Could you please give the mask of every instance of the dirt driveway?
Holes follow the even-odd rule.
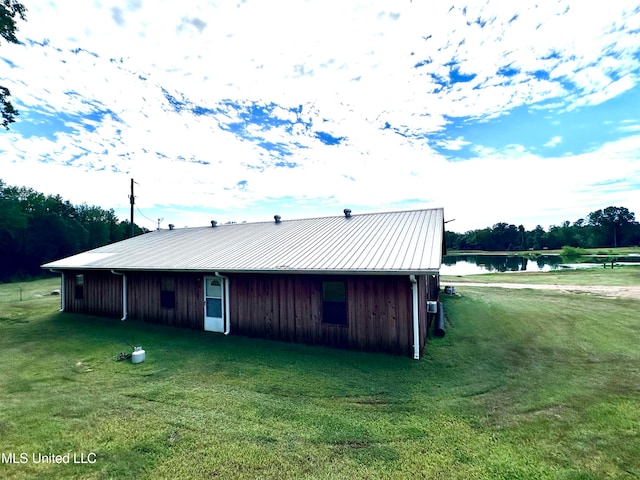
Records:
[[[459,282],[448,282],[443,285],[459,288],[466,286],[479,287],[496,287],[501,288],[526,289],[553,290],[568,293],[585,293],[608,297],[640,299],[640,286],[593,286],[571,285],[541,284],[498,283]]]

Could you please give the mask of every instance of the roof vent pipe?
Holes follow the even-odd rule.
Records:
[[[351,216],[351,211],[352,213],[351,209],[344,209],[343,211],[346,218],[350,218]]]
[[[217,225],[217,221],[215,220],[211,220],[211,224],[212,228],[215,228]]]
[[[279,215],[275,215],[274,218],[276,224],[282,223],[281,222],[281,216]]]
[[[173,230],[175,227],[175,225],[173,224],[169,224],[168,226],[170,230]]]

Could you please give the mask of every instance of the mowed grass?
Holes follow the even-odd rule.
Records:
[[[542,249],[540,250],[513,251],[498,251],[476,250],[449,250],[446,255],[453,255],[451,256],[460,255],[506,255],[511,256],[534,255],[559,255],[562,253],[562,249]],[[628,255],[640,255],[640,247],[636,246],[631,246],[627,247],[617,247],[613,248],[607,247],[603,247],[587,248],[583,249],[587,254],[594,255],[621,256]]]
[[[13,295],[16,284],[0,285],[0,452],[48,454],[96,454],[94,464],[0,464],[0,478],[18,479],[83,478],[284,478],[569,479],[640,478],[640,301],[550,292],[459,287],[457,296],[444,296],[448,330],[444,339],[431,339],[421,361],[395,356],[344,351],[153,326],[134,322],[58,313],[59,298],[47,295],[59,282],[46,280],[23,284],[23,301]],[[129,344],[142,345],[148,354],[145,363],[115,362],[118,352],[131,350]]]
[[[522,272],[478,274],[463,276],[444,275],[440,278],[443,286],[448,282],[513,283],[546,284],[569,285],[591,285],[614,286],[640,286],[640,266],[618,266],[614,268],[593,268],[570,270],[561,269],[548,272]]]

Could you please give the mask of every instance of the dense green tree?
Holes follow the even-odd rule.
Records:
[[[541,249],[545,247],[545,231],[541,225],[537,225],[530,235],[533,240],[532,247],[535,251]]]
[[[610,206],[602,210],[602,209],[592,212],[588,216],[588,224],[599,228],[606,244],[602,246],[610,246],[617,247],[620,239],[624,237],[631,229],[635,220],[635,215],[626,208]]]
[[[527,250],[528,246],[527,239],[526,231],[523,225],[522,224],[518,226],[519,239],[518,250]]]
[[[493,236],[492,232],[490,228],[486,228],[484,229],[480,229],[473,232],[471,238],[471,243],[474,249],[493,249]]]
[[[15,122],[15,118],[19,113],[12,104],[9,99],[11,95],[10,90],[4,86],[0,85],[0,112],[2,119],[2,126],[6,129],[8,129],[9,124]]]
[[[0,0],[0,35],[6,42],[17,44],[19,42],[15,34],[18,29],[16,22],[17,19],[26,20],[26,8],[16,0]],[[2,118],[2,126],[7,129],[9,124],[15,122],[15,117],[19,114],[13,106],[9,99],[11,94],[8,88],[0,85],[0,114]]]
[[[492,237],[491,243],[493,247],[492,250],[502,250],[506,251],[517,250],[517,248],[520,244],[520,233],[515,225],[502,222],[494,225],[491,231]]]
[[[577,240],[575,235],[574,230],[569,221],[565,221],[560,226],[552,225],[546,235],[546,247],[553,249],[558,249],[564,246],[570,246],[574,247],[578,246]]]
[[[129,237],[129,222],[120,222],[112,209],[106,210],[96,206],[81,205],[76,207],[58,195],[46,195],[29,188],[8,186],[0,179],[0,281],[4,281],[14,276],[38,274],[42,263],[124,239]],[[145,232],[134,224],[135,235]]]
[[[460,246],[460,241],[463,235],[456,232],[449,231],[445,231],[445,241],[448,249],[452,249],[457,250],[462,249]]]
[[[548,231],[538,224],[532,231],[526,231],[523,225],[516,226],[502,222],[494,224],[493,227],[468,231],[464,233],[446,232],[447,247],[451,250],[484,250],[489,251],[539,249],[559,249],[565,246],[588,248],[601,247],[613,247],[623,245],[640,245],[640,223],[635,221],[635,214],[624,207],[608,207],[589,214],[586,219],[580,218],[572,224],[568,221],[564,221],[561,225],[551,225]]]

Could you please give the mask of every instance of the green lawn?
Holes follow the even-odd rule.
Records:
[[[28,453],[29,463],[0,465],[0,478],[19,479],[86,478],[253,478],[396,479],[419,478],[450,479],[591,479],[640,477],[640,301],[599,298],[581,294],[458,287],[459,295],[444,298],[448,318],[446,338],[430,340],[423,360],[344,351],[151,326],[134,322],[58,313],[59,297],[46,295],[59,284],[53,279],[22,284],[23,301],[15,284],[0,285],[0,452]],[[67,454],[96,454],[94,464],[32,464],[31,454]],[[115,362],[116,354],[141,344],[148,354],[145,363]]]
[[[640,266],[617,266],[613,269],[600,267],[596,268],[569,270],[556,270],[548,272],[522,272],[478,274],[463,276],[444,275],[440,278],[443,286],[448,282],[513,283],[547,284],[570,285],[593,285],[616,286],[627,286],[640,285]]]
[[[546,255],[559,255],[562,253],[562,249],[542,249],[544,250],[506,251],[469,250],[449,250],[446,255],[511,255],[515,256]],[[640,255],[640,247],[635,247],[617,247],[613,248],[609,247],[589,248],[581,249],[591,255],[604,255],[615,256],[636,255]]]

